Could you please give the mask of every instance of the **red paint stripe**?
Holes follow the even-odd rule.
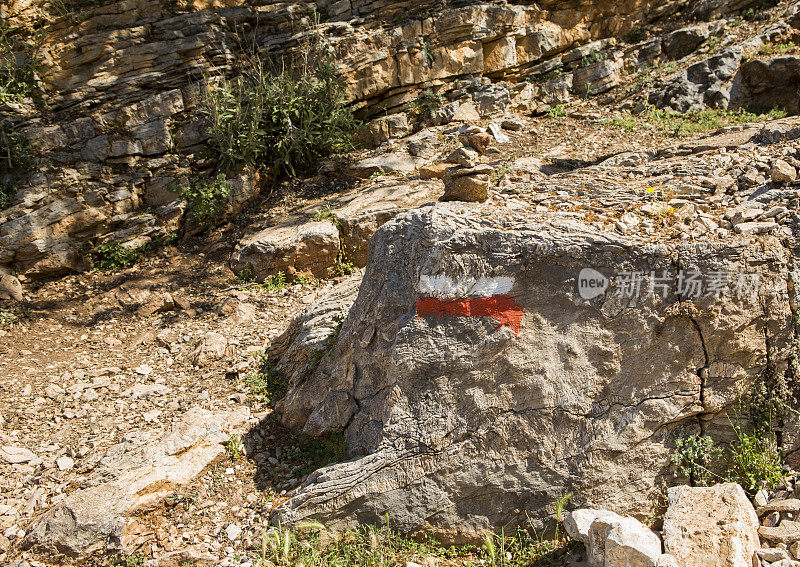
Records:
[[[511,328],[518,335],[520,331],[524,310],[510,295],[496,295],[498,296],[466,298],[453,300],[445,300],[429,297],[417,297],[417,316],[443,315],[464,316],[489,316],[497,320],[500,324],[495,331],[504,326]]]

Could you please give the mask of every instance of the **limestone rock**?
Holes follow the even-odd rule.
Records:
[[[373,234],[365,276],[330,354],[308,371],[287,377],[291,385],[282,407],[283,419],[301,430],[312,413],[317,434],[344,430],[351,460],[315,471],[275,516],[284,524],[314,517],[336,532],[366,522],[381,524],[388,513],[391,524],[405,533],[425,528],[445,541],[477,541],[488,531],[530,519],[538,526],[551,517],[553,500],[567,492],[581,495],[581,506],[612,507],[620,513],[646,513],[658,480],[670,476],[670,440],[704,412],[710,436],[728,427],[723,412],[765,367],[765,326],[772,345],[786,345],[791,339],[791,311],[786,300],[787,253],[776,238],[768,236],[731,236],[727,242],[677,243],[669,247],[599,231],[569,218],[531,221],[528,214],[493,205],[441,203],[403,213]],[[675,259],[688,270],[740,273],[757,264],[761,273],[759,295],[727,293],[698,298],[691,313],[675,310],[677,290],[639,298],[630,306],[615,275],[621,264],[646,273],[675,270]],[[601,294],[585,300],[578,288],[578,275],[588,266],[610,280]],[[697,373],[711,360],[702,389]],[[785,359],[773,361],[785,369]]]
[[[649,96],[649,103],[659,107],[669,107],[680,112],[685,112],[691,109],[701,108],[705,106],[716,107],[726,107],[731,97],[729,82],[739,68],[743,50],[738,45],[696,64],[681,72],[663,87],[653,90]]]
[[[417,206],[435,201],[442,193],[442,183],[430,181],[398,180],[387,180],[377,182],[365,190],[351,192],[338,197],[331,205],[331,210],[336,218],[340,241],[340,246],[346,260],[353,263],[357,267],[363,267],[367,261],[368,242],[377,229],[400,213]]]
[[[417,158],[429,158],[436,154],[439,148],[440,134],[438,130],[434,128],[429,128],[419,132],[405,140],[409,154]]]
[[[249,409],[243,407],[228,411],[215,413],[199,408],[190,409],[176,424],[138,444],[134,441],[123,442],[110,448],[99,469],[92,473],[98,485],[72,492],[61,502],[34,520],[23,542],[24,547],[50,552],[57,552],[72,557],[84,557],[98,551],[121,551],[128,548],[135,535],[129,529],[130,518],[134,513],[155,508],[173,491],[188,484],[208,466],[225,454],[224,444],[232,434],[240,431],[249,417]]]
[[[12,275],[0,273],[0,299],[12,299],[17,302],[24,300],[22,286],[18,278]]]
[[[771,563],[779,561],[785,559],[792,559],[786,549],[778,548],[762,548],[757,550],[757,556],[767,562]]]
[[[680,567],[675,558],[675,557],[670,554],[666,553],[658,557],[657,567]]]
[[[358,272],[335,287],[293,319],[289,327],[277,338],[270,343],[267,354],[275,363],[276,369],[284,375],[290,377],[304,376],[312,370],[313,365],[319,361],[320,354],[332,350],[338,327],[355,300],[362,275]],[[286,426],[295,429],[304,427],[313,410],[322,404],[329,392],[321,390],[309,391],[298,388],[299,384],[290,381],[289,392],[280,406],[291,406],[295,411],[283,413],[283,421]]]
[[[674,556],[679,565],[687,567],[752,567],[754,554],[760,548],[758,519],[752,505],[739,484],[727,483],[705,488],[684,486],[670,488],[668,492],[668,509],[664,519],[663,538],[666,552]]]
[[[488,175],[482,174],[475,175],[461,175],[445,180],[445,192],[440,199],[442,201],[455,201],[478,202],[485,201],[488,197],[489,179]]]
[[[793,166],[782,160],[776,160],[771,169],[770,170],[770,177],[772,181],[777,183],[788,182],[793,182],[797,177],[797,172]]]
[[[799,112],[797,91],[796,86],[800,80],[800,55],[784,55],[768,59],[756,58],[743,62],[731,88],[730,97],[731,106],[737,108],[781,108],[792,114]]]
[[[634,518],[623,518],[621,521],[615,522],[605,541],[604,566],[647,567],[656,567],[662,554],[661,541],[657,535]]]
[[[582,93],[592,95],[604,93],[619,84],[619,79],[617,66],[614,61],[601,61],[594,64],[578,69],[573,73],[572,88]]]
[[[800,499],[791,498],[789,499],[776,500],[768,503],[758,508],[757,511],[758,517],[770,511],[797,513],[800,512]]]
[[[435,179],[443,179],[449,166],[447,163],[438,163],[422,166],[419,170],[420,178],[424,180]]]
[[[480,115],[472,102],[460,102],[456,101],[444,105],[436,111],[433,119],[435,124],[448,124],[452,122],[459,122],[472,123],[480,120]]]
[[[354,177],[363,178],[368,178],[375,174],[408,173],[415,171],[422,163],[422,159],[404,152],[394,152],[373,157],[362,159],[348,167],[347,172]]]
[[[465,146],[475,149],[479,154],[483,154],[491,142],[492,138],[489,134],[483,131],[474,132],[468,131],[459,135],[459,139]]]
[[[278,272],[290,275],[307,272],[315,277],[322,278],[328,276],[333,268],[340,248],[339,231],[331,221],[305,222],[300,219],[289,219],[283,223],[263,230],[245,238],[237,244],[231,259],[232,268],[237,272],[248,271],[259,279],[263,280]]]
[[[774,231],[778,226],[776,222],[771,220],[769,221],[747,222],[742,222],[733,226],[736,233],[743,234],[765,234]]]
[[[502,144],[507,143],[511,140],[508,135],[504,133],[498,125],[493,123],[487,124],[487,128],[494,138],[496,142]]]
[[[665,56],[671,59],[680,59],[693,52],[704,42],[708,39],[710,32],[708,24],[679,29],[664,36],[662,43],[662,50]]]
[[[472,148],[464,146],[455,150],[445,158],[444,162],[451,164],[456,164],[465,167],[474,167],[479,156],[478,152]]]
[[[771,144],[790,141],[800,138],[800,118],[796,117],[787,117],[788,118],[767,122],[759,132],[757,136],[758,140],[767,144]]]
[[[233,349],[224,335],[214,332],[208,332],[203,337],[189,356],[192,363],[197,366],[205,366],[215,361],[232,354]]]
[[[564,527],[570,537],[585,544],[589,544],[589,534],[591,526],[596,519],[601,518],[608,522],[616,521],[623,517],[611,511],[583,508],[567,513],[564,518]]]
[[[137,315],[144,317],[158,313],[172,310],[175,306],[175,302],[171,294],[167,292],[153,294],[146,304],[141,307],[137,310]]]
[[[624,517],[611,513],[612,514],[597,514],[589,528],[587,548],[589,567],[602,567],[614,565],[627,565],[639,567],[656,567],[658,559],[661,554],[661,542],[658,536],[634,518]]]
[[[782,520],[778,526],[762,526],[758,528],[758,534],[764,539],[775,544],[784,544],[789,545],[800,540],[800,522],[787,520]]]

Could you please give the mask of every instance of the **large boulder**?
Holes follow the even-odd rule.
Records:
[[[668,492],[668,509],[664,519],[663,535],[666,551],[673,556],[682,567],[752,567],[756,551],[760,548],[758,516],[740,484],[727,483],[709,487],[697,487],[681,486],[670,488]]]
[[[291,275],[298,273],[309,273],[315,277],[322,278],[332,274],[340,248],[339,232],[334,223],[328,220],[310,222],[296,218],[292,218],[279,225],[267,228],[245,238],[237,245],[231,258],[232,269],[238,273],[246,273],[262,280],[280,272]]]
[[[706,24],[684,28],[674,31],[663,37],[662,44],[662,50],[664,55],[671,59],[680,59],[694,52],[701,44],[707,40],[710,34],[710,26]]]
[[[313,414],[316,434],[344,431],[351,461],[315,471],[276,515],[284,524],[311,516],[336,530],[385,521],[405,532],[429,530],[446,541],[474,541],[490,531],[519,522],[543,522],[551,516],[553,501],[571,491],[576,505],[611,509],[620,514],[648,514],[656,484],[668,475],[672,438],[705,422],[707,434],[729,425],[721,414],[767,365],[767,341],[775,354],[790,340],[791,315],[786,288],[787,251],[771,236],[738,236],[725,241],[663,245],[603,232],[575,221],[537,216],[490,205],[443,203],[403,213],[377,231],[370,242],[370,259],[357,297],[328,356],[306,372],[289,376],[290,387],[282,407],[284,421],[301,430]],[[761,286],[742,286],[757,271]],[[769,361],[781,371],[786,362],[777,355]],[[698,280],[705,288],[694,297]],[[718,274],[730,275],[720,286]]]
[[[649,95],[648,102],[658,107],[668,107],[680,112],[684,112],[694,109],[701,109],[706,106],[727,108],[731,93],[730,80],[737,72],[742,56],[743,50],[741,46],[734,46],[714,56],[693,65],[682,71],[672,78],[664,85],[653,90]]]
[[[341,241],[341,247],[345,260],[351,262],[357,267],[365,267],[367,260],[368,241],[378,228],[398,214],[412,208],[435,201],[443,192],[442,183],[435,180],[421,180],[389,179],[379,181],[365,189],[348,192],[336,199],[331,205],[332,212],[335,217]]]
[[[752,59],[743,63],[731,88],[730,106],[735,108],[762,109],[780,108],[792,114],[796,114],[800,110],[797,103],[800,99],[797,86],[800,82],[800,55],[785,55],[769,59]]]

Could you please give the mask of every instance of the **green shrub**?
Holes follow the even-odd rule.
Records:
[[[691,486],[705,486],[714,482],[718,476],[713,471],[717,466],[722,454],[722,449],[716,446],[710,437],[695,434],[675,439],[675,449],[671,456],[671,461],[680,475],[688,478]]]
[[[243,444],[242,437],[237,434],[232,434],[229,438],[225,445],[227,453],[232,460],[236,460],[240,457],[244,447]]]
[[[675,449],[671,455],[671,459],[679,475],[688,477],[691,486],[704,486],[720,481],[739,483],[745,491],[751,494],[755,493],[763,482],[772,487],[778,485],[785,476],[782,463],[782,458],[775,433],[764,429],[763,425],[751,423],[749,427],[745,425],[740,407],[731,411],[728,417],[736,438],[723,448],[719,446],[708,436],[692,435],[675,439]]]
[[[224,168],[244,163],[259,166],[263,164],[280,172],[294,176],[297,171],[312,165],[320,158],[351,147],[350,140],[357,126],[348,107],[332,61],[326,57],[317,57],[312,53],[295,61],[282,60],[274,62],[254,57],[243,74],[235,79],[207,83],[201,104],[210,124],[209,148]]]
[[[629,113],[624,113],[611,119],[607,123],[626,130],[633,130],[639,127],[658,130],[673,137],[680,137],[688,134],[712,131],[733,124],[746,123],[785,117],[787,112],[776,108],[769,111],[756,113],[742,109],[736,110],[709,109],[697,110],[682,113],[667,109],[658,109],[652,108],[635,117]]]
[[[16,196],[18,186],[34,163],[33,150],[26,136],[17,130],[9,121],[0,119],[0,210],[6,208],[11,205]]]
[[[288,380],[270,364],[266,356],[263,356],[258,360],[256,369],[248,375],[245,381],[245,385],[248,389],[252,397],[261,401],[267,404],[273,403],[284,397],[288,389]]]
[[[138,260],[142,253],[142,247],[133,248],[124,246],[120,243],[115,241],[111,241],[94,246],[89,253],[94,268],[105,271],[114,271],[124,269],[133,266]]]
[[[6,20],[0,20],[0,103],[18,102],[29,97],[36,97],[40,95],[37,83],[37,73],[41,66],[43,60],[39,52],[43,39],[43,34],[39,33],[32,36],[19,28],[12,28]]]
[[[205,230],[213,228],[217,226],[227,205],[230,188],[224,174],[218,174],[214,179],[203,178],[196,178],[188,185],[183,186],[178,189],[179,194],[187,201],[189,212],[189,217],[196,225]]]
[[[10,309],[0,309],[0,329],[11,326],[19,321],[19,317],[15,312]]]
[[[736,438],[729,446],[730,462],[728,472],[728,480],[739,483],[748,493],[752,494],[756,492],[763,481],[770,486],[776,486],[783,480],[784,476],[781,457],[774,433],[763,435],[755,431],[747,432],[738,420],[732,420],[731,423],[736,433]]]
[[[427,119],[433,117],[440,107],[442,103],[442,99],[440,95],[436,93],[430,88],[426,88],[418,94],[418,96],[411,102],[411,113],[416,116],[422,119]]]

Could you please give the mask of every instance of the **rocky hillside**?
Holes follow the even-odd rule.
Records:
[[[797,276],[800,185],[800,3],[738,0],[520,3],[420,2],[251,3],[187,1],[17,0],[0,8],[0,354],[0,563],[14,565],[533,565],[678,566],[800,564],[799,419]],[[335,64],[331,113],[353,114],[358,122],[352,145],[334,144],[302,167],[267,161],[269,147],[251,161],[214,150],[220,123],[208,100],[228,96],[265,62],[319,56]],[[292,141],[304,135],[299,112],[279,128]]]
[[[218,75],[234,76],[254,52],[296,53],[312,42],[332,54],[352,108],[364,119],[405,110],[427,88],[445,98],[439,112],[448,120],[457,101],[472,100],[481,116],[508,110],[537,113],[584,95],[616,108],[641,110],[645,103],[682,110],[701,107],[797,110],[796,81],[800,71],[791,47],[797,34],[795,9],[784,4],[766,12],[757,1],[540,3],[532,6],[494,3],[415,4],[413,11],[402,3],[281,3],[220,5],[174,2],[68,0],[43,4],[25,0],[4,5],[3,49],[5,93],[2,97],[4,155],[3,190],[10,207],[0,214],[0,267],[33,276],[68,273],[89,266],[85,247],[115,241],[131,248],[185,228],[185,206],[177,193],[197,176],[216,176],[202,149],[210,126],[199,108],[203,83]],[[234,214],[270,182],[250,170],[225,170],[231,188],[229,213]],[[384,141],[386,127],[373,125],[366,140]]]

